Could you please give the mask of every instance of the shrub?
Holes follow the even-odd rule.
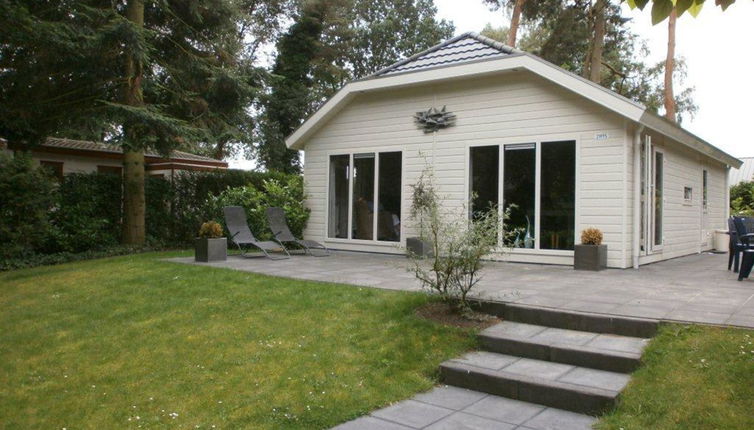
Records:
[[[218,223],[214,221],[210,221],[202,224],[202,225],[197,235],[201,238],[219,238],[223,236],[223,230],[222,226]]]
[[[57,186],[55,180],[43,169],[36,167],[28,155],[19,153],[13,157],[0,153],[0,244],[0,255],[2,259],[27,256],[42,250],[48,235],[49,221],[49,214],[54,207],[56,200]]]
[[[754,216],[754,182],[742,182],[735,185],[730,188],[730,207],[732,215],[745,216]]]
[[[603,233],[597,228],[591,227],[583,230],[581,234],[581,243],[585,245],[601,245],[603,238]]]
[[[222,192],[217,198],[211,199],[213,218],[218,220],[222,219],[222,208],[226,206],[240,206],[244,208],[247,215],[247,221],[252,232],[261,240],[267,240],[273,238],[267,222],[265,210],[269,207],[280,207],[284,209],[286,214],[286,220],[293,234],[300,236],[308,220],[310,212],[304,205],[305,195],[303,189],[303,182],[301,178],[296,176],[291,176],[284,183],[274,179],[264,181],[260,190],[251,185],[242,187],[230,188]]]
[[[469,220],[466,208],[455,214],[441,214],[441,199],[434,185],[434,175],[431,167],[427,167],[412,187],[414,191],[411,211],[412,217],[421,224],[421,239],[427,241],[432,245],[432,251],[429,261],[409,253],[412,263],[411,270],[426,290],[437,294],[445,301],[456,302],[460,310],[465,312],[470,310],[468,295],[481,279],[480,274],[483,267],[482,259],[497,247],[501,235],[504,243],[509,243],[515,231],[498,234],[504,230],[504,221],[508,219],[511,210],[506,210],[500,219],[497,206],[477,213]]]

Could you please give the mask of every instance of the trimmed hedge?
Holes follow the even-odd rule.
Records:
[[[0,215],[3,221],[0,231],[0,240],[4,245],[0,250],[0,270],[24,266],[24,260],[43,262],[70,261],[76,255],[107,255],[109,249],[119,254],[123,248],[119,246],[122,228],[122,177],[99,173],[66,175],[60,185],[42,169],[35,167],[27,156],[4,157],[0,160]],[[304,195],[302,178],[296,175],[235,170],[207,172],[182,172],[171,181],[160,177],[147,177],[145,184],[147,247],[177,247],[191,244],[201,224],[209,219],[222,223],[222,207],[226,205],[242,205],[247,211],[251,228],[262,238],[269,237],[263,210],[269,206],[284,207],[291,230],[300,235],[310,214],[303,206]]]

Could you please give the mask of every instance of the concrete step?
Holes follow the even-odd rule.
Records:
[[[652,337],[656,334],[659,324],[658,320],[625,317],[603,314],[590,313],[553,308],[531,306],[513,303],[491,302],[484,302],[480,305],[482,311],[501,317],[505,320],[550,327],[599,333],[606,333],[633,337],[648,338]]]
[[[597,419],[591,416],[577,413],[450,386],[439,386],[428,392],[419,394],[408,400],[402,401],[336,427],[337,430],[407,430],[420,428],[430,430],[450,430],[463,429],[486,430],[515,429],[538,430],[590,430]]]
[[[612,407],[618,395],[628,382],[629,378],[627,374],[594,369],[566,364],[483,351],[475,351],[467,354],[460,358],[444,362],[440,365],[441,377],[444,383],[463,388],[584,414],[596,415]]]
[[[509,321],[504,321],[481,332],[478,336],[482,348],[487,351],[585,367],[615,372],[628,373],[639,367],[642,351],[648,343],[648,339],[610,334],[603,334],[535,325]]]

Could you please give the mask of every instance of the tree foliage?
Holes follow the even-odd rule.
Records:
[[[262,163],[269,168],[297,171],[297,154],[285,148],[283,141],[305,118],[349,81],[367,76],[403,58],[428,48],[452,36],[454,29],[451,23],[435,19],[437,10],[432,0],[313,0],[303,2],[293,25],[278,44],[278,52],[268,90],[269,96],[264,99],[258,116],[256,149]]]
[[[669,17],[673,9],[676,8],[678,18],[687,11],[694,17],[698,16],[707,0],[627,0],[627,3],[631,9],[639,8],[641,11],[650,3],[652,3],[651,14],[652,23],[655,25],[663,21]],[[724,11],[737,0],[714,0],[715,6],[719,6]]]
[[[316,0],[307,3],[294,23],[277,44],[278,53],[270,79],[270,93],[261,100],[264,111],[260,119],[261,142],[257,146],[258,161],[268,170],[277,170],[287,172],[294,172],[300,169],[298,152],[287,148],[284,140],[298,125],[305,116],[311,103],[312,64],[320,49],[320,39],[328,3],[323,0]]]
[[[525,31],[520,40],[519,47],[576,74],[582,75],[589,48],[591,34],[590,19],[590,1],[582,0],[564,2],[560,0],[544,0],[540,2],[526,2],[523,11]],[[654,112],[659,112],[663,106],[663,85],[664,63],[648,64],[645,60],[649,53],[646,42],[628,28],[628,18],[622,16],[619,5],[610,3],[606,9],[606,32],[602,60],[603,65],[598,83],[630,99],[638,101]],[[694,88],[685,86],[686,66],[683,58],[676,58],[674,76],[677,87],[682,88],[675,96],[678,122],[695,114],[698,108],[693,101]],[[482,33],[498,40],[503,40],[498,29],[486,28]]]

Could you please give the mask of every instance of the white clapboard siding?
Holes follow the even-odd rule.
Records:
[[[576,236],[584,228],[593,226],[602,230],[608,249],[608,266],[625,268],[632,265],[633,210],[634,200],[633,182],[634,126],[616,115],[576,94],[526,72],[517,72],[504,75],[448,82],[442,85],[419,85],[398,90],[386,90],[359,95],[308,139],[305,148],[305,184],[311,216],[305,231],[306,238],[325,242],[333,248],[378,252],[400,253],[399,244],[368,241],[331,240],[327,238],[327,192],[329,155],[350,153],[402,151],[402,239],[417,235],[415,223],[409,217],[411,188],[428,162],[434,166],[436,182],[444,199],[443,210],[452,214],[462,210],[468,195],[468,147],[475,146],[567,140],[577,141],[577,169]],[[665,152],[665,182],[664,245],[661,251],[640,257],[641,264],[710,249],[713,230],[725,227],[725,166],[658,135],[652,134],[654,144]],[[457,115],[456,125],[435,134],[425,134],[414,125],[413,114],[430,108],[443,106]],[[572,253],[525,250],[491,256],[515,261],[572,264]],[[708,171],[708,207],[706,213],[702,209],[702,172],[705,167]],[[693,187],[692,202],[683,201],[684,186]]]
[[[625,233],[623,212],[625,179],[618,167],[624,162],[626,133],[623,120],[577,95],[529,74],[517,73],[498,77],[458,81],[445,85],[421,86],[405,89],[360,95],[308,140],[306,145],[305,180],[311,217],[305,233],[307,238],[326,242],[335,248],[385,252],[401,252],[393,245],[354,241],[328,241],[326,236],[328,157],[333,154],[403,151],[403,203],[402,208],[403,238],[417,234],[413,223],[409,218],[411,184],[415,182],[425,166],[425,158],[434,165],[436,179],[442,195],[447,197],[444,206],[448,212],[462,208],[467,197],[468,179],[467,147],[555,140],[576,140],[579,147],[578,171],[582,178],[579,184],[577,232],[590,225],[603,229],[609,249],[609,265],[619,267],[625,267],[623,237]],[[433,135],[423,133],[414,126],[413,116],[416,112],[444,105],[457,116],[456,126]],[[567,253],[540,255],[524,252],[505,254],[506,259],[570,264],[573,258]],[[596,141],[595,134],[607,134],[607,139]]]

